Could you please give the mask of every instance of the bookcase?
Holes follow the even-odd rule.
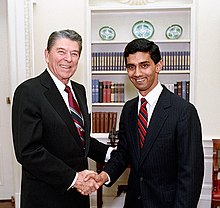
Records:
[[[164,65],[163,69],[159,75],[160,82],[178,94],[191,102],[194,102],[194,87],[195,65],[194,60],[195,52],[195,25],[194,21],[195,19],[194,4],[193,0],[157,0],[140,5],[132,5],[128,3],[123,3],[119,0],[87,0],[87,49],[87,70],[88,74],[87,79],[88,101],[92,112],[117,112],[116,130],[118,126],[121,110],[125,101],[129,100],[137,95],[137,91],[127,77],[127,73],[123,65],[122,53],[126,44],[135,38],[132,32],[132,28],[135,23],[142,20],[150,22],[154,28],[154,33],[149,39],[158,44],[162,53]],[[104,83],[108,82],[110,90],[111,94],[111,83],[122,86],[122,89],[117,90],[116,93],[121,92],[122,94],[119,100],[114,99],[115,94],[110,95],[110,100],[100,102],[99,87],[97,83]],[[166,35],[166,29],[175,23],[182,27],[182,35],[177,39],[168,39]],[[116,35],[113,40],[103,40],[100,36],[99,31],[104,26],[108,26],[114,29]],[[93,129],[93,135],[101,140],[106,141],[108,133],[102,131],[98,133]],[[97,123],[97,117],[93,118]],[[93,127],[96,125],[93,120]],[[111,95],[113,98],[111,101]]]

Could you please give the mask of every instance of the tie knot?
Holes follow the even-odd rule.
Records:
[[[66,85],[65,89],[63,90],[69,94],[71,92],[70,87]]]
[[[141,106],[145,107],[147,103],[147,100],[145,98],[141,98]]]

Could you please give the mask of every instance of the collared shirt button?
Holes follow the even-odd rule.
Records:
[[[140,177],[140,181],[143,181],[145,179],[142,177]]]

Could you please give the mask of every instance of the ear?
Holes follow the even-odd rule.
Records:
[[[45,62],[48,63],[49,62],[48,57],[49,53],[47,49],[45,49],[44,54],[45,58]]]
[[[162,69],[163,65],[163,61],[161,59],[156,65],[156,73],[159,73]]]

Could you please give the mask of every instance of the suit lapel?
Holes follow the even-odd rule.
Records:
[[[163,126],[166,119],[167,119],[168,115],[166,111],[166,108],[170,106],[170,95],[171,94],[167,93],[167,89],[163,89],[163,90],[160,96],[156,105],[153,113],[151,119],[150,124],[148,128],[148,131],[143,148],[141,157],[140,164],[144,161],[157,138],[160,131]]]
[[[53,107],[58,114],[59,114],[61,118],[66,124],[69,130],[73,136],[75,141],[81,146],[81,140],[79,136],[77,131],[76,126],[75,126],[69,111],[64,101],[52,79],[47,71],[46,71],[42,74],[41,79],[41,81],[42,85],[49,89],[44,93],[49,102]]]
[[[129,131],[130,139],[133,147],[134,147],[134,151],[136,155],[136,157],[139,161],[140,155],[139,140],[137,123],[138,111],[137,113],[138,105],[138,96],[137,98],[130,102],[131,106],[127,108],[131,110],[126,114],[128,115]]]

